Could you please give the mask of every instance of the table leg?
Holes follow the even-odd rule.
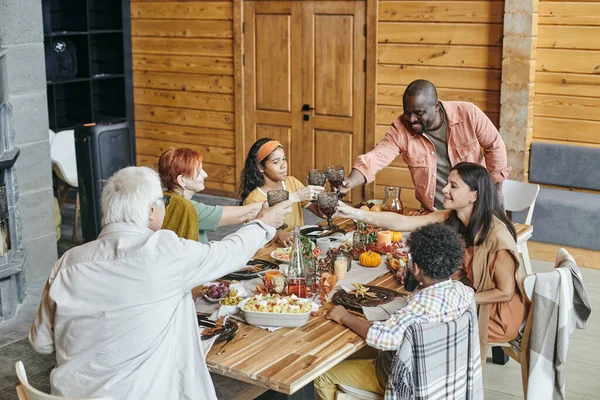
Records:
[[[278,392],[271,390],[268,391],[255,399],[258,400],[314,400],[315,398],[314,385],[313,381],[304,387],[293,394],[289,395]]]

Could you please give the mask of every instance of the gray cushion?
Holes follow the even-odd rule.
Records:
[[[533,214],[532,224],[534,228],[533,235],[531,240],[594,250],[600,250],[600,195],[556,189],[540,188]],[[519,219],[519,215],[514,215],[515,219]]]
[[[600,148],[593,148],[581,146],[564,145],[534,142],[531,146],[530,154],[529,177],[530,182],[574,188],[596,190],[600,190]]]

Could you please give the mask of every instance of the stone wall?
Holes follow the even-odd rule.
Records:
[[[6,82],[0,82],[0,91],[7,93],[12,116],[10,122],[14,135],[14,146],[19,147],[21,152],[14,169],[16,177],[15,184],[18,194],[17,206],[20,214],[20,244],[27,252],[24,268],[26,285],[31,301],[38,301],[45,282],[57,256],[53,208],[53,197],[48,129],[48,122],[41,0],[0,0],[0,48],[5,50],[7,77]]]

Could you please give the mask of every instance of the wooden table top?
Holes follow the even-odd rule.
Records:
[[[282,328],[273,332],[239,322],[239,331],[221,355],[217,354],[225,344],[221,343],[214,346],[205,358],[210,371],[242,381],[272,389],[285,394],[293,394],[322,374],[357,351],[366,346],[365,340],[346,327],[326,319],[324,315],[312,317],[307,325],[297,328]],[[397,290],[403,290],[400,284],[390,272],[370,282],[371,284]],[[256,253],[255,258],[270,260],[270,253],[279,246],[270,243]],[[349,220],[336,219],[335,223],[348,230],[354,229],[353,222]],[[529,230],[530,226],[516,223],[517,232]]]

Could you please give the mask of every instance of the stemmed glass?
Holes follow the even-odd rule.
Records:
[[[286,190],[271,190],[267,192],[267,199],[269,207],[275,206],[275,205],[280,203],[289,199],[289,192]],[[278,228],[278,230],[286,229],[289,227],[288,226],[285,222],[283,225]]]
[[[310,169],[306,178],[307,184],[313,186],[319,186],[324,187],[327,180],[327,175],[325,172],[318,169]],[[315,202],[316,200],[311,198],[310,202]]]
[[[317,203],[321,211],[327,218],[328,226],[325,228],[334,231],[343,231],[336,225],[332,225],[332,218],[333,214],[335,214],[338,203],[338,194],[335,192],[322,192],[317,195]]]
[[[339,187],[345,179],[345,171],[343,166],[329,166],[326,171],[328,179],[332,188],[337,194],[340,199],[345,195],[340,192]]]

